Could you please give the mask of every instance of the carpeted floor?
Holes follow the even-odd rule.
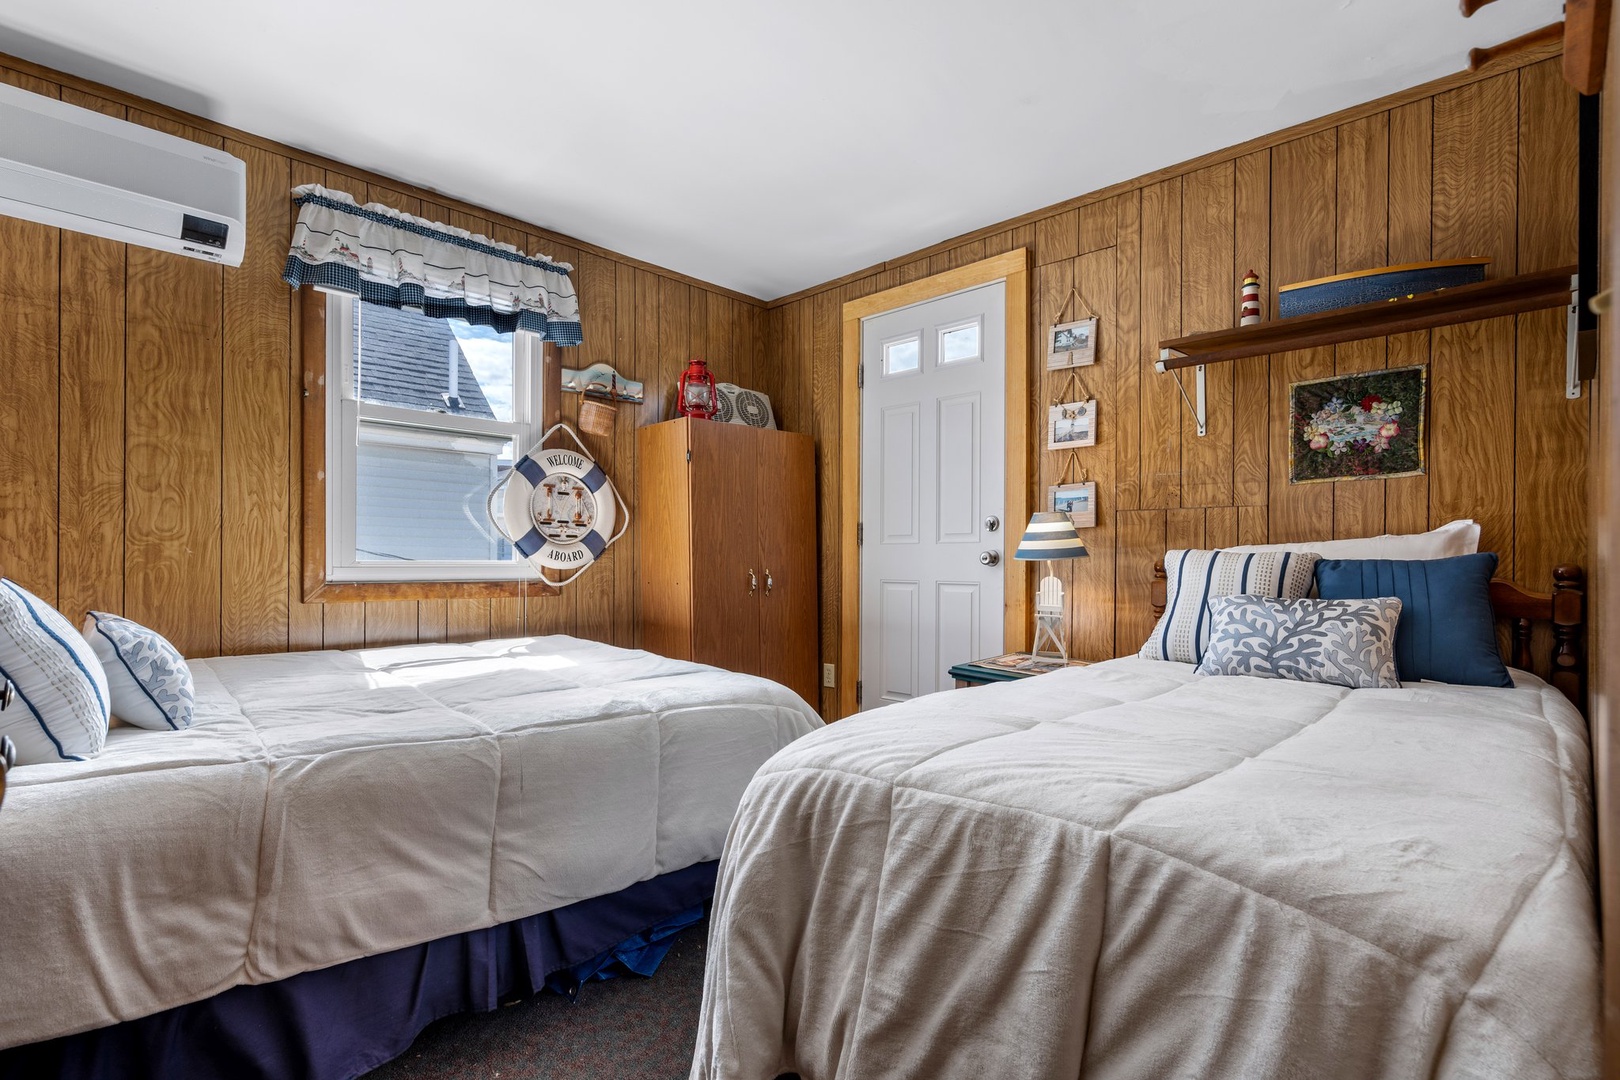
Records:
[[[682,932],[658,971],[651,979],[623,978],[588,984],[574,1003],[549,992],[493,1012],[445,1018],[423,1031],[404,1055],[366,1075],[366,1080],[574,1080],[597,1077],[630,1080],[681,1080],[688,1075],[693,1053],[702,986],[708,919]]]

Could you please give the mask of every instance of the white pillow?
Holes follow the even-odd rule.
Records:
[[[1304,599],[1313,585],[1317,555],[1309,552],[1274,551],[1241,553],[1228,550],[1177,550],[1167,552],[1164,560],[1167,582],[1165,611],[1138,655],[1144,658],[1196,664],[1202,660],[1211,634],[1210,601],[1221,596],[1245,595],[1287,600]]]
[[[101,752],[109,727],[109,697],[105,671],[87,642],[57,611],[10,580],[0,578],[0,678],[9,678],[18,692],[11,707],[0,713],[0,734],[9,735],[16,747],[18,765],[85,759]]]
[[[1325,559],[1430,560],[1477,553],[1481,527],[1471,519],[1461,519],[1446,524],[1428,532],[1416,534],[1387,534],[1368,538],[1228,547],[1221,550],[1243,553],[1276,551],[1313,552]]]
[[[189,668],[179,651],[162,635],[127,618],[91,610],[84,625],[84,632],[106,672],[112,714],[128,724],[155,730],[179,730],[190,726],[194,705],[194,683]]]

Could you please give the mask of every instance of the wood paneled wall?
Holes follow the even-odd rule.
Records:
[[[1098,481],[1099,524],[1083,534],[1092,557],[1060,565],[1070,602],[1070,652],[1099,659],[1134,652],[1153,626],[1147,591],[1153,563],[1169,548],[1416,532],[1463,516],[1483,525],[1482,549],[1500,553],[1500,575],[1545,592],[1555,563],[1587,561],[1586,475],[1591,397],[1564,399],[1563,312],[1556,310],[1209,367],[1209,431],[1200,438],[1171,378],[1153,371],[1159,339],[1235,325],[1243,272],[1258,271],[1269,318],[1277,284],[1405,261],[1490,255],[1492,277],[1573,264],[1576,253],[1577,98],[1552,59],[1460,77],[1130,183],[900,259],[772,305],[769,334],[781,380],[776,401],[785,426],[816,434],[821,460],[822,657],[838,659],[840,559],[837,476],[832,457],[839,428],[839,310],[844,301],[1022,246],[1033,252],[1031,432],[1039,432],[1068,375],[1044,371],[1044,334],[1074,287],[1100,319],[1098,364],[1076,372],[1083,391],[1099,400],[1099,443],[1078,453],[1082,478]],[[1292,486],[1286,481],[1288,384],[1313,377],[1418,363],[1430,364],[1428,471],[1423,477]],[[1030,447],[1040,501],[1068,457]],[[823,715],[835,716],[835,693],[823,691]]]
[[[451,200],[6,57],[0,57],[0,80],[224,149],[247,162],[249,235],[245,263],[235,270],[0,216],[0,342],[5,342],[0,415],[0,569],[77,620],[89,608],[119,612],[156,628],[192,656],[562,632],[631,646],[639,636],[635,529],[576,584],[559,594],[506,599],[304,605],[300,591],[300,298],[280,280],[293,216],[289,188],[315,181],[572,263],[582,300],[585,344],[564,354],[570,367],[605,361],[649,388],[642,408],[623,407],[613,436],[584,438],[632,505],[636,491],[634,426],[653,421],[691,355],[707,356],[720,379],[751,385],[778,381],[763,368],[765,312],[758,301]],[[564,418],[576,418],[579,398],[564,394]]]
[[[1551,60],[1455,78],[911,254],[770,305],[492,213],[17,60],[0,57],[0,80],[224,148],[248,162],[250,238],[245,265],[233,270],[0,217],[0,339],[8,343],[6,394],[0,396],[0,566],[73,617],[90,607],[124,612],[165,632],[189,655],[365,645],[557,630],[627,645],[637,642],[636,531],[559,597],[310,605],[299,599],[299,303],[279,277],[291,224],[290,186],[315,181],[573,262],[584,306],[585,338],[572,365],[606,361],[649,386],[649,401],[607,438],[585,437],[627,498],[636,492],[633,426],[658,419],[689,356],[706,355],[720,378],[767,390],[784,427],[817,437],[822,660],[836,663],[839,645],[838,473],[840,306],[847,300],[1023,246],[1034,254],[1031,340],[1039,343],[1073,286],[1100,318],[1099,363],[1076,374],[1100,404],[1099,445],[1079,453],[1084,477],[1099,482],[1099,525],[1085,534],[1093,557],[1062,567],[1071,600],[1071,651],[1094,658],[1133,651],[1151,626],[1146,583],[1164,548],[1419,530],[1462,515],[1479,519],[1507,577],[1544,589],[1554,562],[1587,562],[1588,518],[1584,500],[1591,401],[1562,398],[1562,314],[1554,311],[1210,368],[1210,432],[1198,439],[1171,379],[1151,369],[1159,338],[1233,324],[1242,272],[1259,271],[1271,313],[1277,283],[1390,262],[1489,254],[1495,276],[1574,262],[1576,100]],[[1431,363],[1429,471],[1425,477],[1293,487],[1286,483],[1286,386],[1305,377],[1421,362]],[[1047,375],[1039,346],[1031,360],[1031,431],[1066,377]],[[1030,448],[1039,500],[1067,458]]]

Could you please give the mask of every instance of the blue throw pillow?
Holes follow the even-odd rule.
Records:
[[[1403,601],[1396,637],[1397,664],[1402,681],[1430,680],[1462,685],[1509,687],[1514,686],[1499,652],[1488,586],[1499,562],[1495,553],[1486,552],[1433,560],[1323,560],[1316,565],[1317,588],[1321,599],[1355,599],[1394,596]]]

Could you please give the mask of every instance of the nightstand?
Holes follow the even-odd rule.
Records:
[[[948,673],[955,681],[956,688],[960,688],[1021,679],[1068,667],[1086,666],[1091,662],[1082,660],[1059,661],[1050,657],[1031,658],[1030,654],[1010,653],[996,657],[957,664],[949,669]]]

